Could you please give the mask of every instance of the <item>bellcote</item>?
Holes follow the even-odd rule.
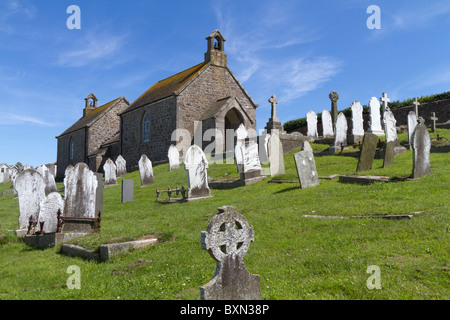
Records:
[[[85,107],[83,111],[83,116],[84,116],[88,115],[91,111],[96,109],[97,107],[97,102],[98,100],[93,93],[91,93],[84,99],[85,101]]]
[[[218,29],[214,30],[207,38],[206,36],[207,44],[207,51],[205,54],[205,63],[210,63],[217,66],[226,67],[227,65],[227,56],[224,52],[224,43],[226,40],[222,35]]]

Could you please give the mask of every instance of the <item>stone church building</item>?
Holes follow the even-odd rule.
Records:
[[[120,153],[127,162],[127,167],[135,167],[143,153],[152,161],[167,160],[169,145],[174,144],[180,148],[181,137],[173,134],[178,128],[190,133],[191,140],[188,145],[194,144],[194,132],[203,134],[208,128],[222,132],[224,149],[226,144],[225,135],[227,129],[237,129],[241,123],[248,129],[256,130],[256,108],[258,107],[229,68],[227,64],[227,56],[224,49],[225,39],[219,30],[215,30],[206,38],[207,48],[203,61],[187,69],[155,83],[131,104],[123,96],[97,108],[97,99],[92,93],[87,97],[83,117],[57,137],[58,141],[57,162],[57,177],[63,177],[66,167],[70,164],[74,165],[78,162],[86,162],[91,170],[102,172],[103,163],[110,157],[113,161]],[[181,151],[180,156],[184,156]]]
[[[227,56],[224,49],[225,39],[218,30],[214,30],[207,38],[207,50],[204,56],[204,61],[167,78],[157,82],[132,103],[121,115],[121,149],[122,155],[127,161],[127,166],[137,165],[141,155],[145,154],[153,161],[166,160],[169,146],[180,142],[179,137],[171,135],[177,129],[186,129],[190,134],[191,140],[188,145],[193,143],[194,131],[199,130],[197,124],[201,122],[202,134],[209,129],[215,129],[221,132],[224,139],[223,144],[225,145],[225,129],[237,129],[242,122],[247,129],[251,128],[256,131],[256,108],[258,107],[229,68],[227,64]]]
[[[88,164],[89,168],[95,172],[102,172],[102,167],[105,161],[109,158],[115,159],[120,153],[120,119],[119,114],[131,105],[125,97],[120,97],[105,104],[99,107],[97,105],[98,101],[94,94],[90,93],[85,99],[85,107],[81,118],[57,137],[57,177],[60,178],[64,177],[66,167],[81,162]]]

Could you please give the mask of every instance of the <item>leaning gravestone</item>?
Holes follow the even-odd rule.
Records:
[[[130,202],[134,200],[134,180],[128,179],[123,179],[122,182],[122,203],[126,202]]]
[[[372,97],[370,101],[369,100],[370,116],[370,127],[368,131],[370,133],[376,134],[378,136],[383,136],[384,132],[381,127],[380,103],[376,97]]]
[[[300,186],[302,189],[311,187],[315,186],[319,184],[319,180],[317,172],[313,153],[309,150],[311,146],[304,146],[304,150],[298,152],[294,154],[294,158],[297,170],[298,178],[299,178]]]
[[[354,100],[351,106],[352,116],[352,143],[357,143],[361,141],[364,135],[363,118],[363,108],[358,100]]]
[[[371,133],[366,133],[363,138],[362,146],[360,154],[356,171],[359,172],[369,170],[372,168],[373,160],[375,155],[378,139],[378,135]]]
[[[335,126],[335,130],[336,134],[335,135],[334,144],[330,149],[330,154],[334,154],[337,150],[340,150],[342,146],[346,146],[347,144],[347,132],[348,128],[347,124],[347,120],[344,114],[345,113],[340,112],[337,117],[336,123]]]
[[[105,187],[110,186],[116,185],[117,184],[117,180],[116,171],[117,170],[116,166],[112,160],[110,159],[108,159],[105,163],[103,167],[105,180]]]
[[[53,175],[49,169],[46,165],[41,165],[36,169],[37,173],[38,171],[44,179],[45,185],[46,185],[45,190],[45,194],[47,195],[51,193],[52,192],[57,192],[56,183]]]
[[[225,206],[220,208],[218,213],[212,218],[208,225],[207,230],[201,233],[201,241],[202,249],[207,250],[211,257],[217,262],[215,275],[210,282],[200,288],[200,296],[202,300],[261,300],[260,279],[259,275],[249,273],[244,264],[243,259],[249,248],[250,243],[254,241],[254,231],[252,226],[248,224],[245,218],[231,206]]]
[[[180,168],[180,165],[179,152],[177,147],[173,145],[170,145],[168,152],[169,167],[169,171],[175,170]]]
[[[19,230],[25,230],[27,229],[30,216],[32,217],[34,222],[37,222],[39,218],[39,207],[40,203],[45,197],[45,182],[42,176],[38,172],[33,169],[28,169],[19,173],[15,182],[15,188],[18,194],[19,216]]]
[[[408,114],[407,122],[408,130],[408,134],[409,148],[412,149],[412,138],[414,130],[418,123],[417,117],[415,112],[414,111],[410,111]]]
[[[154,184],[154,178],[153,174],[152,163],[150,159],[144,154],[140,157],[139,164],[139,169],[141,184],[141,186],[145,186]]]
[[[333,126],[332,119],[330,112],[326,109],[322,111],[322,123],[323,133],[323,137],[330,137],[334,136]]]
[[[66,176],[64,180],[65,193],[64,202],[64,217],[96,218],[96,191],[99,183],[96,176],[85,163],[78,163],[68,175],[66,169]]]
[[[307,126],[307,136],[309,140],[315,140],[318,138],[317,125],[317,116],[315,112],[311,110],[306,114]]]
[[[115,162],[117,173],[117,177],[122,177],[126,175],[127,173],[126,164],[126,160],[120,155],[119,155],[116,160]]]
[[[413,167],[412,178],[422,178],[423,176],[431,174],[430,161],[431,139],[427,128],[422,117],[419,117],[419,124],[415,128],[412,139],[413,149]]]
[[[210,190],[208,184],[208,178],[207,174],[208,162],[204,153],[200,147],[196,145],[192,145],[187,150],[184,163],[184,167],[187,172],[188,186],[188,199],[202,198],[211,196]]]
[[[283,147],[281,141],[279,137],[279,129],[272,129],[270,138],[268,144],[268,150],[270,166],[270,175],[273,176],[285,174]]]
[[[43,222],[43,230],[39,230],[42,232],[43,231],[46,233],[55,233],[57,230],[58,221],[57,214],[59,209],[63,216],[64,210],[64,201],[61,196],[58,192],[51,192],[47,197],[40,202],[39,219],[39,223]]]

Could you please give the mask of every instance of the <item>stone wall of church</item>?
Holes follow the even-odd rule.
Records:
[[[88,136],[88,155],[91,155],[97,152],[101,145],[115,135],[120,131],[120,116],[117,115],[124,111],[130,105],[122,98],[117,104],[110,108],[103,114],[89,127]]]
[[[66,167],[71,164],[75,166],[79,162],[85,162],[87,157],[86,152],[86,131],[84,127],[80,129],[67,135],[58,138],[57,145],[57,177],[60,178],[64,177]],[[73,159],[70,159],[70,144],[71,138],[74,143],[74,152]]]
[[[242,105],[249,116],[253,121],[253,125],[249,124],[247,129],[252,128],[256,131],[256,110],[245,91],[240,87],[227,68],[214,66],[211,66],[205,70],[182,92],[178,98],[178,104],[177,127],[187,129],[193,137],[194,131],[194,121],[198,121],[207,109],[214,104],[218,100],[230,96],[235,96],[238,101]]]
[[[170,97],[133,111],[128,112],[122,115],[121,150],[122,155],[127,162],[127,167],[132,167],[137,165],[142,154],[146,154],[152,162],[156,161],[167,160],[167,155],[171,140],[172,133],[176,128],[176,101],[175,97]],[[142,123],[146,112],[148,112],[150,119],[150,139],[147,143],[143,141]]]

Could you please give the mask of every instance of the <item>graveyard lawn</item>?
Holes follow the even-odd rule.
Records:
[[[201,249],[200,236],[219,207],[231,204],[253,226],[255,236],[244,259],[245,265],[249,272],[260,275],[262,299],[433,299],[450,300],[450,254],[447,246],[450,233],[449,165],[450,153],[436,151],[431,151],[431,175],[415,180],[403,181],[412,173],[412,151],[396,156],[392,165],[383,169],[383,159],[374,159],[373,170],[357,173],[364,175],[381,175],[396,178],[397,182],[379,182],[368,185],[346,184],[338,181],[321,179],[318,186],[301,190],[299,183],[269,183],[270,178],[248,186],[227,190],[211,190],[212,197],[191,202],[166,204],[156,203],[156,189],[187,187],[184,167],[170,171],[168,163],[154,167],[154,184],[142,188],[138,171],[133,171],[118,179],[118,185],[104,189],[104,211],[100,233],[70,241],[94,251],[102,244],[121,239],[128,241],[152,234],[161,235],[158,244],[143,249],[117,255],[106,262],[91,261],[62,255],[59,247],[42,250],[29,248],[11,232],[18,226],[18,204],[11,194],[0,196],[0,242],[0,299],[200,299],[200,288],[211,280],[216,267],[208,253]],[[351,155],[354,151],[351,147],[332,156],[326,154],[327,145],[313,144],[317,171],[320,177],[336,174],[355,174],[358,158]],[[236,178],[236,164],[210,164],[207,174],[215,181],[227,174]],[[286,174],[276,177],[285,180],[298,180],[293,154],[300,149],[295,149],[284,157]],[[121,203],[121,179],[134,179],[134,202]],[[81,289],[69,290],[66,283],[71,273],[67,273],[67,268],[74,265],[81,268]],[[380,267],[381,289],[368,289],[367,281],[372,274],[365,271],[372,265]],[[394,220],[367,218],[349,218],[355,216],[394,215],[411,214],[413,219]],[[450,130],[439,129],[430,135],[450,138]],[[348,217],[343,219],[308,218],[304,215]],[[0,191],[9,190],[11,183],[0,184]],[[402,143],[407,142],[407,132],[398,135]],[[58,191],[62,193],[62,184],[57,184]]]

